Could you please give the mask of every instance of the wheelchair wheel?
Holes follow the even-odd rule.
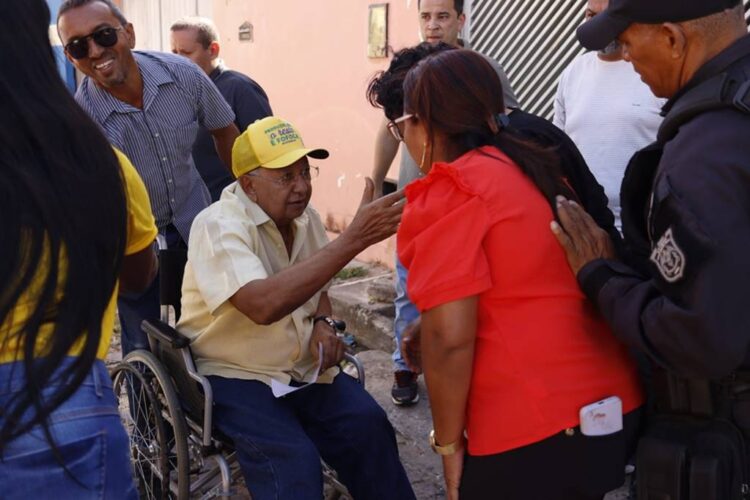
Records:
[[[189,498],[189,460],[186,422],[170,377],[165,368],[152,353],[142,350],[130,352],[112,371],[113,387],[119,403],[121,417],[130,437],[130,446],[136,481],[141,499],[160,500],[172,498],[181,500]]]

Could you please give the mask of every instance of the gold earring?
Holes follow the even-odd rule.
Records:
[[[423,171],[424,172],[424,163],[426,156],[426,152],[427,144],[426,140],[423,145],[423,151],[421,159],[419,165],[419,169]]]

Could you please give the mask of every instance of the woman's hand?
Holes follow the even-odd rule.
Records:
[[[459,500],[459,488],[463,471],[465,449],[462,446],[457,452],[450,455],[446,455],[442,457],[444,473],[444,478],[446,486],[446,496],[447,500]]]
[[[400,346],[402,357],[411,371],[418,374],[422,373],[421,350],[421,315],[408,325],[403,332]]]
[[[421,318],[421,356],[433,419],[434,436],[438,443],[445,446],[460,440],[456,453],[442,456],[445,482],[448,500],[456,500],[463,470],[465,445],[463,434],[466,427],[466,417],[468,396],[471,380],[477,325],[478,296],[471,296],[440,305],[424,311]]]

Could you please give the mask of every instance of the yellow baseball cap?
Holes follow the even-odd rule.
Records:
[[[232,169],[235,176],[239,177],[259,167],[270,168],[283,168],[292,164],[306,155],[318,159],[326,159],[330,153],[324,149],[316,148],[312,149],[306,148],[296,128],[288,122],[278,117],[267,117],[253,122],[235,141],[232,150]]]

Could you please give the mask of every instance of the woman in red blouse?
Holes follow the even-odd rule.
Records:
[[[398,234],[398,255],[409,271],[407,292],[422,314],[422,362],[432,408],[435,449],[442,454],[448,498],[470,498],[541,500],[599,498],[622,483],[626,458],[642,398],[635,367],[581,291],[550,228],[557,196],[575,197],[558,171],[554,153],[519,139],[507,125],[501,82],[484,58],[469,50],[452,50],[428,57],[410,72],[404,84],[405,113],[401,120],[405,145],[427,175],[406,188],[408,202]],[[582,407],[615,395],[622,401],[625,430],[600,437],[583,436],[579,427],[579,411]]]

